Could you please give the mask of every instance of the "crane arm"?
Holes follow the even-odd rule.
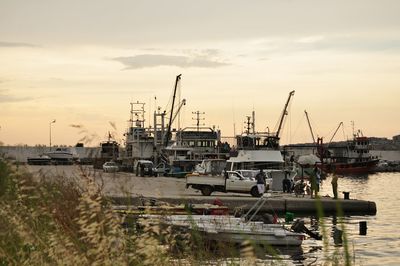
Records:
[[[309,119],[308,114],[306,110],[304,110],[307,120],[308,124],[311,134],[313,141],[313,143],[316,143],[314,135],[311,124]]]
[[[175,120],[182,107],[186,104],[186,100],[184,99],[183,99],[178,107],[178,108],[176,112],[173,116],[171,120],[171,125]]]
[[[285,117],[288,113],[287,114],[287,109],[291,99],[295,92],[295,90],[294,90],[290,92],[288,98],[286,102],[282,113],[281,116],[278,128],[276,133],[276,137],[279,137],[281,129],[282,129],[283,124]]]
[[[176,76],[176,79],[174,89],[172,104],[171,109],[171,114],[169,122],[168,127],[166,134],[166,137],[165,146],[168,146],[169,140],[169,136],[171,132],[171,126],[172,122],[173,110],[175,102],[176,92],[178,85],[178,84],[181,79],[181,75],[183,74],[180,74]]]
[[[338,126],[333,135],[328,144],[329,145],[333,139],[340,127],[341,126],[343,126],[343,122],[340,122]]]

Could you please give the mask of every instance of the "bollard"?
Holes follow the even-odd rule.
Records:
[[[343,192],[344,198],[345,200],[349,200],[350,198],[349,199],[350,192]]]
[[[336,245],[341,245],[342,243],[342,234],[343,234],[342,230],[340,230],[335,227],[334,230],[333,237],[335,246]]]
[[[367,222],[365,221],[360,221],[359,224],[359,235],[367,235]]]

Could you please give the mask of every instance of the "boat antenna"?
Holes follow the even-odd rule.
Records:
[[[255,112],[253,109],[252,114],[252,124],[253,134],[254,136],[256,132],[255,129]]]
[[[250,120],[251,118],[250,116],[246,116],[247,121],[245,121],[246,127],[246,133],[250,135],[251,124]]]
[[[193,112],[191,113],[196,115],[196,118],[192,118],[192,120],[196,120],[197,121],[196,124],[197,131],[199,131],[200,126],[200,121],[203,120],[205,120],[205,118],[200,118],[200,115],[204,115],[205,113],[206,112],[195,111],[197,112]],[[203,124],[201,124],[201,125],[205,125]]]

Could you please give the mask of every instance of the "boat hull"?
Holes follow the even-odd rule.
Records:
[[[261,234],[256,232],[252,234],[247,232],[216,232],[218,233],[210,232],[205,232],[206,239],[216,241],[234,243],[239,244],[245,241],[249,241],[253,243],[258,245],[281,246],[301,246],[303,240],[303,236],[295,235],[288,235],[288,234],[280,236],[269,234]]]

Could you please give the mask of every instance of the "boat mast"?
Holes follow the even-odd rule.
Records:
[[[200,115],[204,115],[205,114],[204,112],[196,111],[197,112],[193,112],[191,113],[196,115],[196,118],[192,118],[192,120],[196,120],[197,121],[196,124],[197,131],[198,133],[200,128],[200,122],[201,120],[205,120],[204,118],[200,118]],[[205,124],[201,124],[203,127],[204,125]]]
[[[308,114],[306,110],[304,110],[307,120],[308,124],[311,134],[313,141],[313,143],[317,143],[315,141],[314,135],[311,124],[309,118]]]
[[[176,78],[174,90],[172,104],[171,109],[169,122],[167,132],[165,138],[166,136],[165,146],[168,146],[169,142],[169,136],[171,132],[171,125],[173,116],[173,112],[175,101],[177,87],[178,85],[179,80],[180,82],[181,76],[183,74],[180,74],[176,76]]]

